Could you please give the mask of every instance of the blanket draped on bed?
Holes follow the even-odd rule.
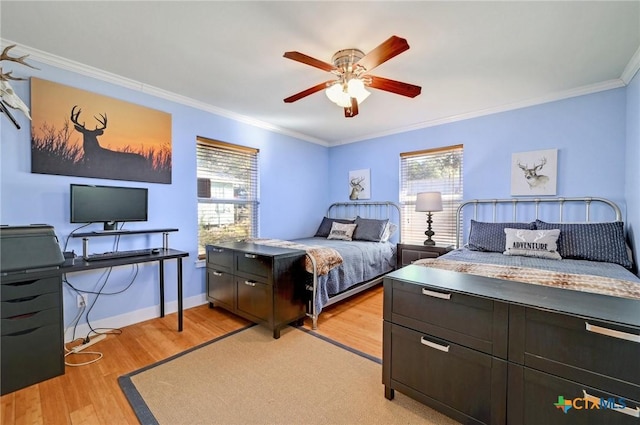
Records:
[[[247,238],[245,242],[278,247],[303,250],[308,254],[312,255],[316,262],[318,275],[326,275],[333,268],[343,263],[343,257],[334,249],[329,247],[305,245],[290,241],[286,241],[277,239]],[[307,255],[305,257],[305,268],[308,273],[313,273],[313,264]]]
[[[488,277],[541,285],[626,298],[635,299],[640,299],[640,285],[636,282],[600,276],[576,274],[547,270],[523,267],[480,263],[474,263],[455,261],[439,258],[433,259],[422,259],[415,262],[413,264],[452,271]]]

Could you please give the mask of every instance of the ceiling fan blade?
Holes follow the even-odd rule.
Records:
[[[414,85],[381,77],[369,75],[366,77],[370,78],[370,82],[366,86],[373,88],[413,98],[421,93],[421,87]]]
[[[322,90],[326,88],[330,84],[336,80],[329,80],[324,82],[293,95],[284,99],[284,103],[291,103]]]
[[[357,62],[358,65],[364,68],[366,72],[370,71],[381,64],[403,52],[409,49],[409,46],[406,39],[395,36],[392,36],[384,42],[368,53]]]
[[[344,111],[345,117],[349,118],[358,115],[359,110],[358,109],[358,103],[356,98],[352,97],[350,98],[351,102],[351,105],[344,108]]]
[[[306,64],[329,72],[336,70],[335,66],[326,62],[319,60],[299,52],[295,51],[288,51],[290,52],[285,52],[283,56],[286,58]]]

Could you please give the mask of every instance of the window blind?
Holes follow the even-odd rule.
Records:
[[[402,212],[403,222],[401,227],[403,243],[416,244],[422,244],[426,237],[424,233],[427,228],[427,212],[415,212],[416,195],[420,192],[442,192],[443,211],[433,213],[433,219],[432,228],[435,233],[433,239],[437,245],[456,245],[456,211],[463,198],[463,145],[456,145],[443,148],[404,153],[400,153],[400,201]]]
[[[241,240],[248,237],[255,237],[258,233],[258,208],[259,204],[258,187],[258,149],[197,137],[197,185],[198,207],[198,257],[204,258],[206,244]]]

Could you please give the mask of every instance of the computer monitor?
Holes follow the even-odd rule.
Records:
[[[104,231],[117,230],[117,222],[148,221],[148,188],[85,185],[70,184],[70,201],[71,223],[83,223],[104,222]]]

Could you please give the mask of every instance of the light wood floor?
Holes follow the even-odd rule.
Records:
[[[121,335],[111,335],[91,348],[103,353],[104,357],[94,364],[78,367],[67,367],[64,375],[46,381],[0,397],[0,423],[4,425],[43,424],[61,425],[128,424],[138,424],[137,419],[118,385],[118,377],[171,356],[192,347],[247,325],[247,321],[217,308],[211,309],[206,305],[184,310],[184,330],[180,334],[176,330],[176,314],[148,321],[123,328]],[[382,357],[382,284],[364,293],[325,309],[320,316],[317,332],[346,345],[380,358]],[[74,355],[67,357],[68,362],[82,362],[84,356]],[[306,320],[305,327],[310,328],[310,320]]]

